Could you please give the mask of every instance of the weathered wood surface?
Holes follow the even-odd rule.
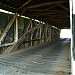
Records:
[[[32,33],[37,29],[41,27],[42,27],[42,25],[38,25],[38,26],[32,28],[28,31],[25,32],[19,39],[15,44],[8,49],[5,50],[4,53],[11,53],[9,52],[13,51],[17,50],[18,46],[23,42],[27,34]]]
[[[14,21],[15,21],[17,15],[14,15],[10,20],[6,26],[6,27],[0,37],[0,42],[3,41],[3,40],[11,26],[12,26]]]
[[[5,74],[10,75],[60,75],[58,74],[63,75],[72,75],[67,73],[69,73],[71,68],[70,64],[70,60],[68,60],[69,57],[70,43],[69,41],[55,41],[57,42],[49,43],[42,44],[38,46],[28,47],[30,48],[20,50],[15,52],[10,52],[12,53],[0,55],[0,74],[3,75],[7,75]]]

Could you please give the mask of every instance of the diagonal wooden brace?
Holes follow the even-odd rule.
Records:
[[[15,20],[17,15],[14,15],[10,20],[7,25],[2,34],[1,33],[0,42],[3,41],[3,40],[7,33],[10,28]]]

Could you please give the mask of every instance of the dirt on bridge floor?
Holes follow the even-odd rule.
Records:
[[[58,71],[57,70],[56,75],[71,75],[71,73],[69,73],[71,72],[67,73],[63,71]]]
[[[24,49],[14,52],[8,54],[4,54],[0,55],[0,75],[72,75],[69,73],[71,70],[71,66],[70,62],[71,63],[69,59],[68,61],[69,56],[70,42],[64,41],[58,41],[54,43],[47,43],[32,47],[25,49]]]

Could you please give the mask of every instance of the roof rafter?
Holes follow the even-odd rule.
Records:
[[[48,12],[40,13],[41,14],[39,15],[39,13],[35,13],[36,14],[33,13],[32,15],[30,14],[31,16],[35,16],[47,15],[51,15],[49,14],[53,15],[57,14],[55,15],[62,14],[65,12],[63,11],[59,11],[61,12],[56,11],[54,12]],[[29,14],[28,13],[28,15],[29,15]]]
[[[41,12],[39,11],[43,12],[48,11],[54,12],[52,11],[56,12],[54,11],[59,11],[60,12],[61,11],[68,12],[70,11],[62,10],[52,10],[54,9],[49,10],[41,9],[37,9],[33,10],[35,9],[31,9],[27,11],[36,12]]]
[[[62,8],[68,11],[69,11],[69,8],[68,8],[61,4],[56,4],[58,5]]]
[[[50,10],[52,8],[56,7],[58,5],[54,5],[46,9],[45,10],[45,11]],[[36,19],[40,16],[40,13],[45,12],[43,10],[41,11],[40,9],[39,14],[37,17],[36,15]]]
[[[17,9],[18,10],[22,8],[26,5],[28,4],[33,0],[29,0]]]
[[[56,20],[68,20],[68,18],[65,18],[61,17],[63,18],[59,17],[60,18],[54,17],[44,17],[46,18]]]
[[[53,1],[55,2],[51,1],[53,2],[48,2],[35,5],[30,6],[27,8],[37,8],[43,6],[51,5],[59,3],[64,3],[68,1]]]
[[[36,8],[40,7],[47,6],[59,3],[65,3],[69,1],[51,1],[53,2],[48,2],[35,5],[28,6],[27,8],[26,8],[21,12],[22,14],[28,9]]]

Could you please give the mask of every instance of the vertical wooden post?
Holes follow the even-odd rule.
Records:
[[[44,38],[44,43],[45,41],[45,24],[43,28],[44,30],[43,34]]]
[[[45,24],[45,43],[47,40],[47,24]]]
[[[40,44],[41,42],[41,27],[40,29]]]
[[[56,36],[55,32],[55,28],[54,27],[53,34],[53,40],[54,40]]]
[[[42,43],[44,39],[43,40],[44,36],[44,24],[41,28],[41,36],[42,40],[41,38],[41,43]]]
[[[52,26],[50,24],[50,35],[49,33],[50,37],[49,36],[51,42],[52,39],[52,35],[51,37],[52,33]]]
[[[49,38],[48,40],[49,36],[49,26],[47,24],[47,41],[49,41]]]
[[[40,34],[40,28],[38,28],[38,32],[37,37],[38,35],[37,39],[38,37],[38,44],[40,44],[41,35]]]
[[[17,42],[18,40],[18,17],[16,17],[16,24],[14,28],[15,28],[14,31],[15,35],[14,33],[14,38],[15,40],[13,41]]]
[[[57,30],[54,28],[54,38],[55,40],[57,35],[56,32]]]
[[[50,24],[48,27],[48,41],[51,41],[52,39],[52,26]]]
[[[56,39],[57,39],[59,35],[58,36],[59,33],[57,28],[56,31]]]
[[[38,40],[39,38],[39,34],[40,36],[39,31],[40,33],[39,29],[41,28],[38,28],[37,32],[37,36]],[[37,42],[37,44],[39,44],[39,40]]]
[[[38,30],[37,28],[36,34],[36,38],[38,38]],[[37,40],[37,44],[38,46],[38,42]]]
[[[52,37],[52,41],[54,38],[54,28],[52,28],[52,36],[51,34]]]
[[[51,28],[51,41],[53,38],[53,28]]]
[[[49,24],[47,24],[47,41],[49,41]]]
[[[31,32],[30,37],[31,42],[30,40],[30,46],[33,46],[33,40],[32,42],[33,37],[32,39],[33,35]],[[33,27],[32,20],[31,18],[30,20],[30,28],[32,28]]]
[[[42,29],[40,27],[39,31],[40,35],[39,33],[40,44],[41,42],[41,31]],[[40,24],[41,26],[41,21]]]

